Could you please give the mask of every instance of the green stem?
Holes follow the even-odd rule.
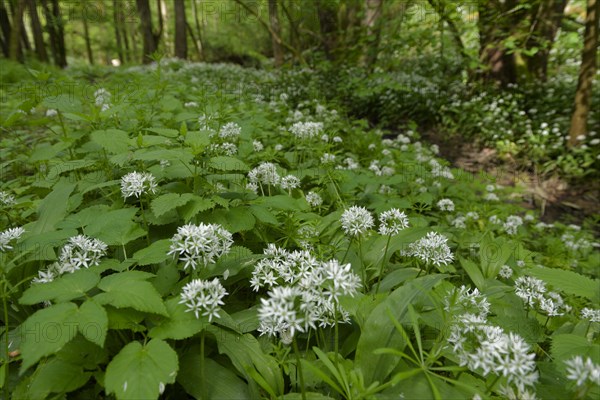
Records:
[[[352,241],[350,240],[347,247],[346,251],[341,262],[343,264],[349,252],[349,251]]]
[[[300,355],[296,339],[296,337],[294,337],[292,343],[293,343],[293,347],[296,358],[296,368],[298,372],[301,389],[301,394],[302,400],[306,400],[305,386],[304,381],[303,370],[301,364]]]
[[[381,266],[379,273],[376,289],[375,293],[375,297],[377,295],[380,287],[380,285],[384,271],[385,263],[387,255],[389,244],[391,240],[392,235],[390,234],[388,237],[384,252],[384,254]]]
[[[201,351],[200,368],[200,375],[201,395],[203,400],[208,400],[208,394],[206,389],[205,368],[205,333],[203,330],[201,333],[201,346],[200,353]]]
[[[9,346],[9,329],[8,314],[7,293],[7,289],[5,280],[3,275],[3,284],[4,288],[2,298],[4,317],[5,326],[5,330],[4,334],[5,336],[5,361],[6,365],[4,373],[4,379],[5,377],[4,386],[4,398],[9,400],[9,381],[8,383],[10,359],[9,356],[10,351]]]
[[[493,388],[500,378],[500,375],[497,375],[490,385],[486,387],[486,392],[491,395]]]
[[[367,279],[365,267],[363,259],[362,245],[361,240],[361,236],[358,236],[357,242],[359,250],[360,268],[363,282],[363,286],[366,293],[367,283]]]
[[[144,201],[141,199],[140,198],[140,203],[142,219],[146,230],[146,236],[148,247],[151,243],[150,244],[149,230],[149,226],[148,224],[145,216],[144,205],[143,206]]]

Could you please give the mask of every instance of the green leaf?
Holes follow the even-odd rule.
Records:
[[[273,225],[278,225],[278,221],[275,215],[272,213],[265,207],[254,204],[250,206],[250,210],[252,213],[260,222]]]
[[[105,130],[99,130],[91,133],[91,140],[101,146],[110,154],[116,154],[125,153],[129,150],[130,140],[128,133],[118,129],[109,129]]]
[[[488,279],[492,279],[496,277],[501,268],[507,261],[514,252],[515,249],[511,242],[503,238],[492,238],[490,234],[483,236],[480,246],[479,252],[481,263],[481,269],[484,277]]]
[[[247,231],[251,230],[254,226],[256,221],[252,213],[248,207],[236,207],[225,211],[225,214],[227,222],[227,228],[231,233],[235,233],[243,231]]]
[[[118,308],[130,307],[136,310],[168,316],[167,311],[161,297],[152,284],[145,281],[154,275],[138,271],[127,271],[107,276],[100,281],[97,287],[105,292],[95,296],[95,299],[101,304],[109,304]]]
[[[77,332],[77,325],[78,307],[73,303],[61,303],[50,307],[39,310],[32,315],[22,324],[21,329],[22,335],[21,340],[21,352],[23,359],[21,367],[21,374],[43,357],[50,355],[55,353],[76,336]]]
[[[91,372],[84,372],[82,366],[69,363],[63,360],[56,358],[52,358],[46,363],[40,364],[32,376],[32,379],[28,389],[28,395],[30,399],[41,399],[45,398],[51,393],[67,393],[76,390],[85,384],[91,376]]]
[[[78,328],[79,330],[85,338],[103,348],[108,328],[108,317],[105,309],[92,298],[85,301],[80,307],[79,323]]]
[[[167,384],[175,382],[178,369],[178,357],[175,351],[165,342],[159,339],[153,339],[145,345],[135,341],[128,344],[113,358],[106,368],[105,385],[107,394],[114,393],[117,399],[157,399]]]
[[[527,270],[527,273],[535,277],[544,281],[555,289],[571,295],[581,296],[596,302],[600,300],[600,281],[584,276],[572,271],[563,270],[554,268],[537,267]]]
[[[215,202],[209,199],[202,198],[195,195],[192,200],[185,205],[180,208],[180,214],[185,222],[189,222],[194,216],[200,212],[213,208],[215,206]]]
[[[64,275],[51,282],[40,284],[35,284],[25,291],[19,301],[22,304],[32,305],[48,300],[57,303],[63,303],[82,296],[99,282],[100,278],[98,274],[86,269],[81,269],[73,273]]]
[[[249,169],[248,165],[238,158],[226,156],[218,156],[210,158],[208,165],[212,168],[223,171],[248,171]]]
[[[193,199],[198,197],[190,193],[179,194],[177,193],[168,193],[158,197],[152,201],[151,206],[153,212],[156,217],[159,217],[169,211],[186,204]]]
[[[382,382],[392,371],[398,361],[397,357],[385,354],[375,354],[374,350],[382,347],[402,350],[406,344],[402,336],[391,322],[388,313],[389,311],[401,324],[408,311],[408,305],[415,302],[418,297],[424,294],[447,276],[439,274],[426,276],[411,281],[395,290],[381,303],[375,307],[361,328],[361,335],[357,345],[355,362],[357,367],[361,369],[364,375],[365,384],[369,385],[376,381]]]
[[[205,383],[207,387],[206,392],[209,399],[247,399],[251,398],[247,384],[241,379],[231,370],[211,359],[207,358],[204,361],[204,369],[209,372]],[[184,388],[186,392],[195,398],[201,398],[203,393],[202,386],[202,382],[200,378],[201,359],[199,346],[194,346],[184,353],[180,361],[180,371],[178,375],[177,380]]]
[[[479,290],[483,289],[485,285],[485,280],[477,264],[470,260],[458,256],[460,263],[463,268],[467,273],[472,281]]]
[[[165,301],[165,305],[169,318],[164,320],[150,330],[149,337],[160,339],[172,339],[179,340],[188,338],[201,331],[209,325],[207,317],[196,318],[193,312],[188,312],[187,307],[183,304],[179,304],[180,298],[176,297]]]
[[[50,169],[48,174],[46,178],[51,181],[55,180],[58,176],[66,172],[90,167],[96,164],[96,161],[92,160],[72,160],[53,165]]]
[[[76,185],[65,180],[61,180],[55,185],[54,190],[43,199],[39,207],[38,212],[39,217],[35,224],[30,228],[30,232],[33,234],[45,233],[53,229],[56,223],[64,219],[67,212],[68,200]]]
[[[255,203],[271,209],[277,210],[294,211],[306,211],[310,207],[307,202],[303,199],[298,200],[286,195],[269,196],[260,197],[255,200]]]
[[[171,240],[169,239],[163,239],[154,242],[149,246],[134,253],[133,257],[137,262],[138,265],[143,266],[153,264],[157,264],[166,260],[173,257],[167,254],[170,248]]]
[[[586,357],[590,357],[594,360],[598,360],[600,357],[600,345],[591,343],[584,337],[573,334],[559,334],[552,337],[551,353],[553,358],[556,360],[565,361],[573,357],[578,355]]]
[[[88,225],[86,229],[86,234],[104,241],[107,245],[124,245],[146,234],[146,231],[142,229],[139,225],[132,220],[137,212],[137,208],[126,208],[111,211],[102,215],[102,218],[97,219]]]
[[[152,132],[159,134],[159,135],[171,138],[176,138],[180,135],[179,134],[178,130],[174,129],[164,128],[148,128],[145,130]]]

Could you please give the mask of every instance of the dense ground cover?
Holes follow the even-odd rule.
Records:
[[[337,70],[342,86],[311,71],[277,74],[225,65],[208,65],[166,61],[157,65],[116,70],[86,68],[30,74],[16,67],[7,73],[2,101],[0,254],[3,304],[0,383],[13,398],[93,398],[111,396],[122,398],[236,398],[596,398],[600,391],[600,251],[586,226],[541,223],[536,214],[511,203],[510,190],[499,186],[493,176],[475,175],[451,167],[436,156],[438,149],[420,141],[416,125],[395,118],[393,100],[383,101],[386,85],[348,79],[350,72]],[[366,121],[354,117],[361,111],[379,110],[395,124],[396,132],[371,129]],[[450,93],[448,103],[473,104],[487,97],[453,99]],[[465,119],[444,123],[470,129]],[[591,143],[585,156],[598,163]],[[411,118],[420,123],[425,112],[417,110]]]

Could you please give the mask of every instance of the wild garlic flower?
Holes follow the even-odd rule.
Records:
[[[281,180],[280,185],[283,190],[291,190],[299,187],[300,185],[300,179],[293,175],[287,175],[281,178]]]
[[[156,193],[157,189],[157,185],[153,175],[149,173],[139,173],[135,171],[126,175],[121,178],[121,190],[122,194],[125,199],[132,196],[139,197],[143,194],[150,193]]]
[[[94,92],[95,101],[95,105],[99,107],[102,107],[102,111],[104,111],[110,107],[111,93],[107,90],[103,88],[100,88]]]
[[[219,138],[226,140],[230,140],[234,141],[238,139],[241,133],[241,128],[237,123],[233,122],[230,122],[221,127],[218,134]]]
[[[456,228],[461,229],[467,228],[466,227],[466,217],[464,216],[457,216],[451,221],[451,225]]]
[[[466,217],[467,219],[472,220],[478,220],[479,218],[479,214],[476,212],[467,212]]]
[[[90,238],[84,235],[80,235],[70,238],[68,243],[62,248],[59,258],[60,270],[61,273],[69,272],[71,273],[82,268],[88,268],[99,264],[101,257],[105,256],[108,246],[100,240],[95,238]]]
[[[36,284],[47,283],[51,282],[60,275],[60,264],[56,263],[51,264],[46,270],[42,270],[38,271],[38,277],[32,278],[32,284]]]
[[[166,254],[174,254],[178,255],[180,261],[184,262],[184,271],[189,267],[195,270],[198,265],[205,266],[216,261],[219,258],[229,252],[233,242],[231,233],[218,224],[205,224],[201,223],[200,225],[187,224],[178,228],[177,232],[171,240],[170,251]]]
[[[288,338],[293,338],[296,331],[303,332],[311,327],[316,328],[315,321],[311,318],[311,314],[305,312],[306,308],[302,309],[300,306],[302,296],[302,292],[299,288],[284,286],[286,287],[277,286],[270,291],[267,299],[261,299],[261,304],[258,310],[258,316],[260,323],[258,330],[262,335],[276,336],[283,332]]]
[[[197,319],[201,316],[207,316],[210,323],[213,317],[220,318],[219,311],[224,303],[221,299],[228,294],[218,279],[214,277],[213,281],[194,279],[182,288],[180,304],[185,304],[188,308],[185,312],[193,312]]]
[[[296,122],[288,129],[297,139],[304,140],[312,139],[312,138],[320,136],[322,132],[324,127],[322,122]]]
[[[581,318],[584,319],[588,320],[591,322],[600,322],[600,309],[596,309],[586,308],[588,307],[581,309]]]
[[[250,182],[263,184],[266,185],[278,185],[281,180],[281,178],[277,171],[275,164],[268,162],[263,162],[257,167],[251,170],[248,174],[248,178]]]
[[[318,207],[322,205],[323,201],[320,195],[312,191],[306,194],[305,198],[308,203],[311,207]]]
[[[325,153],[321,156],[320,161],[323,164],[334,164],[336,159],[336,156],[333,154],[327,153]]]
[[[47,109],[45,115],[45,116],[50,118],[55,116],[58,115],[58,111],[55,109]]]
[[[495,201],[499,201],[499,197],[494,193],[490,192],[491,193],[486,193],[485,197],[484,195],[484,200],[492,202]]]
[[[438,267],[441,264],[447,265],[453,261],[454,257],[450,249],[447,244],[447,238],[436,232],[429,232],[426,236],[413,243],[408,246],[408,250],[404,252],[406,255],[416,257],[426,263],[431,263]]]
[[[398,209],[394,208],[383,212],[379,215],[380,226],[379,229],[379,233],[386,236],[389,235],[396,235],[402,230],[406,229],[409,225],[409,220],[405,213]]]
[[[527,306],[536,310],[549,316],[558,316],[563,315],[571,310],[571,306],[565,303],[561,295],[556,292],[548,292],[544,281],[528,276],[521,276],[515,282],[515,294],[522,299]]]
[[[445,198],[443,199],[442,199],[437,202],[437,206],[440,210],[445,211],[454,211],[455,206],[452,200]]]
[[[521,217],[512,215],[514,216],[511,216],[507,217],[506,222],[504,222],[503,227],[507,234],[511,235],[515,235],[517,232],[517,228],[523,224],[523,221]]]
[[[512,276],[513,272],[513,270],[507,265],[503,265],[500,270],[498,275],[502,278],[507,279],[508,279]]]
[[[433,159],[432,158],[429,162],[429,163],[431,167],[431,174],[435,177],[442,177],[450,180],[454,179],[454,177],[451,171],[448,167],[442,166],[437,160]]]
[[[444,299],[444,310],[456,316],[466,314],[471,314],[483,319],[487,318],[490,310],[490,304],[486,297],[480,293],[477,288],[471,289],[471,290],[464,285],[459,288],[454,288],[448,293]]]
[[[211,143],[207,148],[207,152],[212,155],[219,156],[233,156],[237,154],[238,150],[236,143],[227,142],[222,143]]]
[[[567,379],[574,381],[577,386],[581,386],[588,382],[600,386],[600,365],[593,363],[592,359],[587,356],[584,362],[582,356],[576,356],[564,362],[567,366]]]
[[[21,227],[17,227],[15,228],[10,228],[4,231],[0,232],[0,252],[4,252],[7,250],[12,250],[13,248],[9,243],[14,240],[18,240],[22,235],[26,231]]]
[[[5,191],[0,191],[0,206],[10,206],[16,203],[15,198],[15,197],[9,193]]]
[[[344,211],[341,217],[341,222],[342,228],[346,234],[355,237],[363,235],[375,224],[372,216],[366,208],[358,206],[353,206]]]
[[[493,215],[488,218],[490,219],[488,219],[491,224],[497,225],[502,223],[501,219],[496,215]]]
[[[253,148],[255,152],[259,152],[263,150],[264,148],[264,146],[262,142],[258,140],[254,140],[253,143]]]

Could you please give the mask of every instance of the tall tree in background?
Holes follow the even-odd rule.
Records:
[[[546,81],[547,75],[548,59],[564,14],[567,0],[538,0],[532,9],[532,19],[530,32],[525,44],[528,51],[525,56],[528,70],[531,76],[542,81]]]
[[[365,0],[365,10],[363,24],[366,29],[366,49],[364,57],[364,62],[367,66],[371,66],[375,63],[379,49],[379,45],[381,34],[381,22],[380,24],[383,2],[382,0]]]
[[[33,36],[35,47],[36,55],[39,60],[43,62],[48,62],[48,57],[43,37],[43,32],[37,11],[36,4],[35,0],[28,0],[27,3],[29,10],[30,19]]]
[[[23,30],[23,15],[25,8],[25,0],[18,0],[14,11],[9,43],[9,58],[15,61],[23,62],[23,54],[21,44],[21,39]]]
[[[64,28],[58,0],[51,0],[52,8],[50,8],[47,0],[42,0],[41,2],[46,19],[46,29],[49,34],[52,53],[55,65],[56,65],[62,68],[66,67],[67,63],[66,58],[66,51],[64,37]]]
[[[277,0],[268,0],[269,17],[271,30],[270,29],[274,57],[275,65],[279,67],[283,64],[283,49],[281,43],[281,30],[279,18],[278,13],[278,9]]]
[[[336,51],[338,39],[338,31],[337,4],[332,0],[316,0],[316,4],[320,28],[322,46],[328,60],[332,61],[336,59]]]
[[[89,64],[92,65],[94,64],[94,61],[90,38],[88,22],[88,17],[87,12],[85,8],[83,8],[82,11],[82,20],[84,31],[84,36],[86,47],[86,51],[88,59]]]
[[[568,145],[575,146],[580,143],[579,136],[585,137],[588,133],[587,126],[587,121],[590,108],[593,81],[596,70],[596,61],[599,43],[600,7],[600,0],[587,0],[587,7],[583,49],[577,88],[575,96],[575,102],[574,111],[572,115]]]
[[[9,19],[8,14],[3,1],[0,1],[0,31],[1,35],[0,38],[0,42],[4,56],[9,57],[10,34],[11,30],[11,24]]]
[[[126,61],[123,46],[123,39],[126,39],[126,31],[124,34],[122,25],[123,17],[122,10],[120,6],[120,0],[113,0],[113,19],[116,42],[117,50],[118,57],[121,64],[124,64]]]
[[[204,57],[203,52],[203,45],[202,40],[203,34],[200,22],[198,17],[197,4],[196,5],[197,0],[192,0],[192,11],[194,16],[194,20],[196,29],[196,37],[193,33],[193,31],[190,26],[188,28],[194,41],[199,60],[203,60]]]
[[[187,39],[186,30],[187,24],[185,10],[185,5],[183,0],[174,0],[175,18],[175,56],[182,59],[187,59]]]
[[[151,56],[158,48],[159,41],[162,33],[162,18],[160,8],[160,0],[158,0],[159,26],[158,32],[154,32],[152,25],[152,18],[149,0],[136,0],[137,7],[140,18],[143,41],[143,49],[142,62],[145,64],[152,62]]]

